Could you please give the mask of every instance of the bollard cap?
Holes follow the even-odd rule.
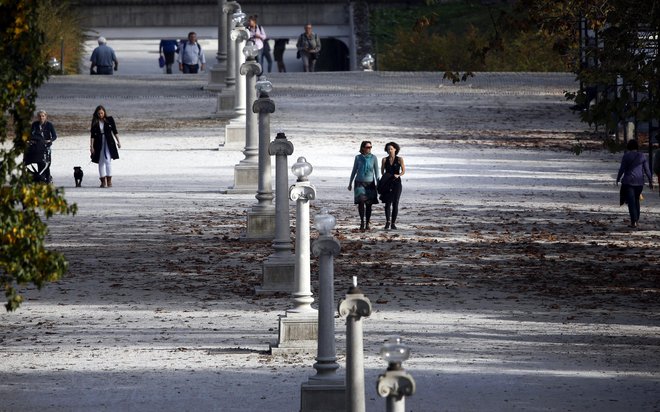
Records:
[[[244,47],[242,51],[244,56],[248,59],[254,59],[258,56],[259,52],[258,48],[254,42],[249,42]]]
[[[309,180],[306,178],[312,173],[313,169],[312,165],[306,161],[306,157],[299,157],[296,162],[291,168],[292,173],[297,177],[299,182],[305,181]]]
[[[326,236],[330,235],[336,224],[336,218],[330,214],[327,208],[322,208],[320,213],[315,216],[314,223],[315,228],[319,231],[320,234]]]
[[[410,352],[409,348],[403,344],[400,337],[396,336],[382,345],[380,352],[381,357],[389,364],[388,370],[397,370],[402,369],[401,365],[403,361],[407,360],[409,358]]]
[[[273,87],[272,82],[269,81],[266,77],[262,76],[257,81],[255,85],[255,87],[260,96],[268,96],[268,93],[272,92]],[[278,139],[279,137],[279,132],[277,135]]]
[[[232,16],[232,22],[237,26],[244,26],[247,20],[247,15],[239,8]]]

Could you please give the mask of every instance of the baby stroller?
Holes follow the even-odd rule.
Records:
[[[43,135],[32,133],[27,149],[24,155],[23,162],[32,176],[34,182],[50,183],[51,179],[49,172],[50,160],[50,152],[47,147]]]

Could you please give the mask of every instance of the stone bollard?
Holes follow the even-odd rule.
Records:
[[[240,71],[246,60],[246,56],[243,51],[249,38],[249,31],[245,28],[244,23],[247,16],[240,10],[233,14],[232,20],[235,25],[229,36],[234,43],[234,61],[235,83],[233,87],[233,93],[227,93],[233,97],[233,108],[227,112],[221,111],[218,114],[223,117],[227,117],[232,119],[225,127],[225,138],[224,145],[229,145],[241,143],[246,141],[246,75],[241,76]],[[223,107],[227,104],[226,98],[220,97],[225,100],[221,103]],[[256,190],[256,171],[254,189]]]
[[[216,63],[210,70],[210,74],[209,83],[206,88],[208,90],[221,91],[226,80],[227,70],[227,58],[229,34],[228,32],[227,9],[226,10],[227,4],[226,0],[218,0],[218,33],[218,50],[216,56]]]
[[[258,80],[255,85],[259,95],[251,107],[253,113],[258,114],[258,182],[256,198],[258,203],[248,211],[247,222],[247,239],[273,239],[275,235],[275,208],[272,201],[274,197],[272,187],[271,158],[269,151],[270,139],[270,114],[275,111],[275,104],[269,97],[268,93],[272,90],[272,83],[267,80]]]
[[[315,198],[316,191],[307,178],[313,170],[312,165],[308,163],[304,157],[299,157],[297,162],[291,168],[293,173],[298,178],[295,184],[289,188],[289,199],[296,202],[296,238],[293,301],[294,307],[286,311],[286,315],[280,315],[279,322],[279,333],[277,345],[271,347],[271,354],[294,353],[298,352],[309,353],[317,346],[318,330],[318,315],[317,310],[310,307],[314,300],[311,290],[310,257],[310,243],[309,202]]]
[[[262,285],[256,292],[265,293],[279,291],[291,293],[294,289],[294,278],[295,262],[292,250],[291,233],[289,213],[288,180],[288,172],[287,157],[293,153],[294,147],[283,132],[279,132],[269,146],[269,154],[275,156],[275,238],[272,243],[274,251],[264,262],[262,270]]]
[[[405,396],[410,396],[414,394],[415,390],[415,381],[402,367],[402,362],[408,359],[409,355],[409,349],[401,343],[401,339],[398,337],[391,342],[384,344],[381,349],[380,353],[384,360],[388,362],[388,367],[387,371],[379,376],[377,384],[377,392],[382,397],[386,397],[386,412],[405,412]]]
[[[334,256],[340,252],[340,244],[331,234],[336,222],[335,218],[324,209],[315,218],[315,226],[321,235],[312,245],[313,254],[319,257],[319,286],[318,309],[318,341],[316,363],[312,366],[317,370],[316,375],[310,377],[307,383],[303,383],[301,387],[301,412],[339,412],[345,410],[345,386],[343,378],[339,377],[335,372],[339,367],[336,356],[334,315]]]
[[[225,84],[228,87],[233,87],[236,83],[236,73],[239,66],[236,64],[237,56],[240,52],[237,48],[236,40],[231,38],[231,32],[240,24],[244,24],[244,22],[236,22],[234,19],[234,14],[238,13],[242,13],[239,3],[234,1],[227,1],[223,8],[223,11],[226,15],[226,19],[227,33],[226,37],[227,41],[226,71]]]
[[[313,185],[307,180],[313,169],[312,165],[308,163],[304,157],[299,157],[296,162],[292,167],[292,171],[297,177],[296,183],[289,188],[289,197],[292,201],[296,201],[296,234],[295,255],[296,259],[295,274],[296,287],[293,294],[294,306],[291,312],[306,312],[315,311],[311,308],[311,304],[314,300],[311,291],[310,256],[310,226],[309,222],[310,218],[309,210],[310,206],[310,201],[315,199],[316,191]]]
[[[240,78],[243,90],[239,90],[239,83],[237,80],[237,112],[239,117],[231,121],[226,127],[226,138],[231,141],[233,132],[242,133],[245,143],[243,153],[245,158],[234,166],[234,184],[227,193],[255,193],[258,188],[259,161],[258,156],[258,117],[251,108],[256,100],[256,77],[261,74],[262,69],[256,58],[259,51],[252,40],[248,40],[241,54],[248,58],[240,67]],[[241,28],[234,31],[238,39],[245,39],[247,29]],[[250,107],[250,111],[245,111],[246,104]]]
[[[340,316],[345,317],[347,326],[346,341],[347,348],[346,353],[346,387],[347,391],[346,402],[346,410],[349,412],[364,412],[366,407],[365,400],[364,369],[363,338],[362,317],[368,317],[371,313],[371,305],[370,301],[357,286],[357,277],[353,276],[353,285],[349,290],[344,300],[340,301],[338,308]]]
[[[240,66],[239,58],[242,54],[238,48],[234,30],[244,26],[246,15],[242,12],[239,4],[234,1],[229,1],[224,4],[222,11],[226,16],[226,24],[227,32],[225,38],[227,42],[226,51],[225,68],[216,73],[215,77],[224,76],[225,87],[212,81],[209,85],[209,90],[219,90],[217,97],[216,113],[221,117],[226,118],[232,118],[236,116],[235,110],[236,94],[236,82],[237,72]],[[222,145],[227,145],[227,136],[225,136],[225,141]]]

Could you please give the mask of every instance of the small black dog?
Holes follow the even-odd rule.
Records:
[[[84,174],[82,168],[78,166],[77,166],[75,167],[74,168],[74,178],[76,187],[81,187],[83,176]]]

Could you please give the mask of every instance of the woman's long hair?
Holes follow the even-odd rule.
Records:
[[[361,154],[365,154],[365,150],[364,149],[366,145],[371,144],[371,141],[365,140],[361,142],[360,148],[360,152]]]
[[[98,125],[99,123],[98,111],[101,109],[104,111],[105,115],[104,119],[108,117],[108,114],[105,108],[101,105],[98,105],[94,111],[91,126],[93,127]]]

